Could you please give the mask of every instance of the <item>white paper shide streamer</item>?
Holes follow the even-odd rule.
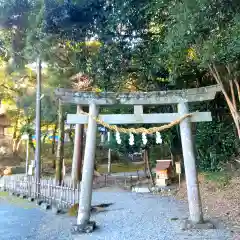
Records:
[[[132,145],[130,146],[134,145],[134,136],[131,132],[129,135],[129,145]]]
[[[146,145],[148,141],[147,138],[146,134],[144,133],[142,133],[142,141],[144,145]]]
[[[111,135],[110,130],[108,133],[107,131],[108,141],[109,143],[110,141]]]
[[[156,132],[156,144],[162,144],[163,140],[162,139],[160,132]]]
[[[121,139],[120,134],[119,132],[116,132],[116,141],[119,145],[120,144],[122,143]]]

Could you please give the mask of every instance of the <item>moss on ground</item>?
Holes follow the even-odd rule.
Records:
[[[0,190],[0,197],[5,197],[9,196],[8,192],[1,192]]]
[[[0,192],[0,199],[2,199],[12,204],[16,205],[25,209],[30,209],[34,207],[35,207],[33,203],[28,202],[26,199],[22,199],[15,196],[10,196],[8,192]]]

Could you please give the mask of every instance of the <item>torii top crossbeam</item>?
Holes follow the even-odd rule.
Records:
[[[219,85],[212,85],[212,86],[197,88],[188,89],[180,90],[158,91],[150,92],[128,92],[124,93],[104,92],[80,92],[68,89],[64,89],[60,88],[55,91],[56,96],[60,98],[64,103],[72,103],[84,106],[85,105],[89,105],[89,103],[93,101],[97,105],[157,105],[176,104],[183,101],[186,102],[197,102],[202,101],[211,100],[215,98],[216,92],[220,91]]]

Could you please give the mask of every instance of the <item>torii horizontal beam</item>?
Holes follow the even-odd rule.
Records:
[[[219,85],[213,85],[207,87],[187,89],[183,90],[156,91],[154,92],[128,92],[124,93],[104,92],[97,93],[95,92],[78,92],[73,90],[65,89],[57,89],[55,92],[56,96],[60,98],[63,102],[68,103],[73,103],[79,105],[89,105],[92,101],[97,105],[121,105],[119,104],[128,105],[156,105],[177,104],[180,102],[197,102],[202,101],[211,100],[215,98],[216,93],[220,91]]]
[[[183,116],[178,113],[157,113],[153,114],[145,114],[141,115],[129,114],[113,114],[99,115],[99,119],[100,119],[106,123],[111,124],[152,124],[169,123],[174,121],[182,117]],[[87,124],[88,122],[88,116],[80,114],[68,114],[67,117],[67,123],[70,124]],[[212,119],[211,112],[194,112],[191,118],[191,122],[199,122],[212,121]]]
[[[109,114],[99,115],[99,119],[100,119],[106,123],[111,124],[150,124],[169,123],[174,121],[182,117],[179,113],[162,113],[144,114],[143,111],[143,106],[141,105],[135,105],[134,108],[134,114]],[[81,114],[68,114],[67,117],[67,123],[70,124],[84,124],[88,123],[89,117],[85,115]],[[193,114],[192,112],[192,116],[190,119],[191,122],[199,122],[212,121],[212,119],[211,112],[194,112]]]

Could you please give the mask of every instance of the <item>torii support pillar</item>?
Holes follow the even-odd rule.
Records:
[[[84,125],[82,124],[76,124],[75,127],[75,132],[74,149],[72,165],[72,180],[75,186],[81,181],[82,169],[83,148],[83,141],[84,129]],[[82,107],[79,105],[77,105],[77,113],[78,115],[81,114]]]
[[[202,223],[203,221],[203,217],[201,200],[200,196],[199,189],[198,179],[196,166],[195,153],[193,145],[191,125],[191,119],[187,118],[181,122],[180,125],[180,130],[182,146],[183,156],[184,160],[185,172],[187,188],[188,201],[189,205],[189,211],[190,215],[189,220],[193,222],[194,223]],[[187,102],[182,102],[178,104],[178,111],[182,116],[189,113],[189,109],[188,104]]]
[[[84,158],[82,178],[80,194],[79,208],[78,213],[77,221],[78,231],[86,232],[90,230],[88,229],[93,227],[96,225],[90,222],[90,215],[92,195],[94,165],[96,145],[97,122],[92,118],[93,117],[97,117],[99,110],[95,103],[91,103],[89,107],[89,113],[92,117],[90,117],[89,116],[86,138],[86,142]]]

